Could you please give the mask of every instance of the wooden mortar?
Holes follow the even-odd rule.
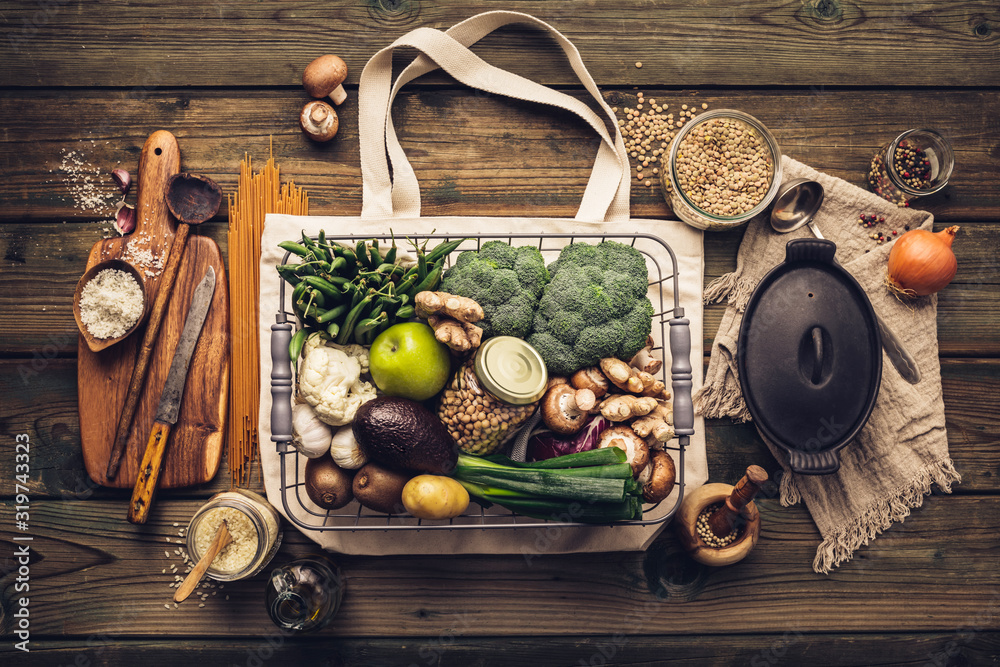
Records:
[[[706,507],[729,500],[740,495],[740,491],[733,495],[738,486],[745,495],[748,477],[744,477],[737,486],[721,483],[706,484],[685,496],[675,520],[675,531],[684,547],[695,561],[710,566],[723,566],[735,563],[746,557],[755,546],[759,538],[761,522],[759,512],[752,500],[745,503],[739,510],[739,515],[743,521],[736,539],[728,545],[720,548],[707,545],[697,531],[697,518]]]

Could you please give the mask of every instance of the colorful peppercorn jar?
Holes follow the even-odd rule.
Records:
[[[911,129],[901,134],[892,141],[882,146],[872,158],[866,179],[871,190],[883,198],[900,206],[908,206],[911,200],[938,192],[947,184],[954,166],[954,156],[950,143],[934,130],[926,129]]]
[[[462,452],[479,455],[489,455],[500,449],[517,431],[517,427],[533,414],[546,389],[548,379],[545,364],[537,351],[524,340],[508,336],[501,336],[487,339],[476,353],[460,366],[441,394],[438,414]]]

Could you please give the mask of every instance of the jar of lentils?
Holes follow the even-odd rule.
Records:
[[[867,175],[867,182],[872,191],[885,199],[902,207],[909,206],[910,200],[938,192],[947,184],[954,168],[954,156],[950,143],[934,130],[926,129],[911,129],[901,134],[892,141],[882,146],[872,158]]]
[[[662,190],[675,215],[683,221],[694,227],[711,231],[722,231],[736,227],[764,214],[776,195],[781,181],[781,154],[775,139],[763,124],[752,116],[736,110],[720,109],[701,114],[683,127],[671,141],[667,162],[660,173]]]
[[[210,578],[220,581],[232,581],[250,577],[259,572],[272,558],[277,551],[281,541],[280,516],[275,508],[259,495],[243,488],[216,494],[196,512],[189,525],[187,535],[187,553],[192,562],[198,562],[211,545],[224,520],[232,540],[213,560],[206,573]]]
[[[437,413],[462,452],[478,455],[488,455],[496,452],[514,435],[518,426],[532,415],[545,391],[548,379],[545,364],[537,351],[523,340],[508,335],[487,339],[474,355],[461,365],[443,391]]]

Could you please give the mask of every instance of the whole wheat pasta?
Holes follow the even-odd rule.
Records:
[[[247,154],[241,162],[237,191],[228,197],[229,224],[228,231],[232,371],[230,375],[230,406],[227,457],[232,486],[244,486],[250,483],[251,464],[258,454],[258,417],[260,388],[258,346],[258,321],[260,241],[266,213],[283,213],[295,215],[308,215],[308,196],[291,182],[280,184],[280,171],[271,155],[260,173],[253,173],[251,157]]]

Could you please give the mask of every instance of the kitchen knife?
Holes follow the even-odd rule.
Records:
[[[161,395],[151,434],[148,440],[129,506],[128,519],[131,523],[141,524],[146,522],[161,470],[171,428],[177,421],[185,384],[191,359],[208,312],[216,286],[216,277],[214,268],[210,266],[204,277],[195,290]]]

